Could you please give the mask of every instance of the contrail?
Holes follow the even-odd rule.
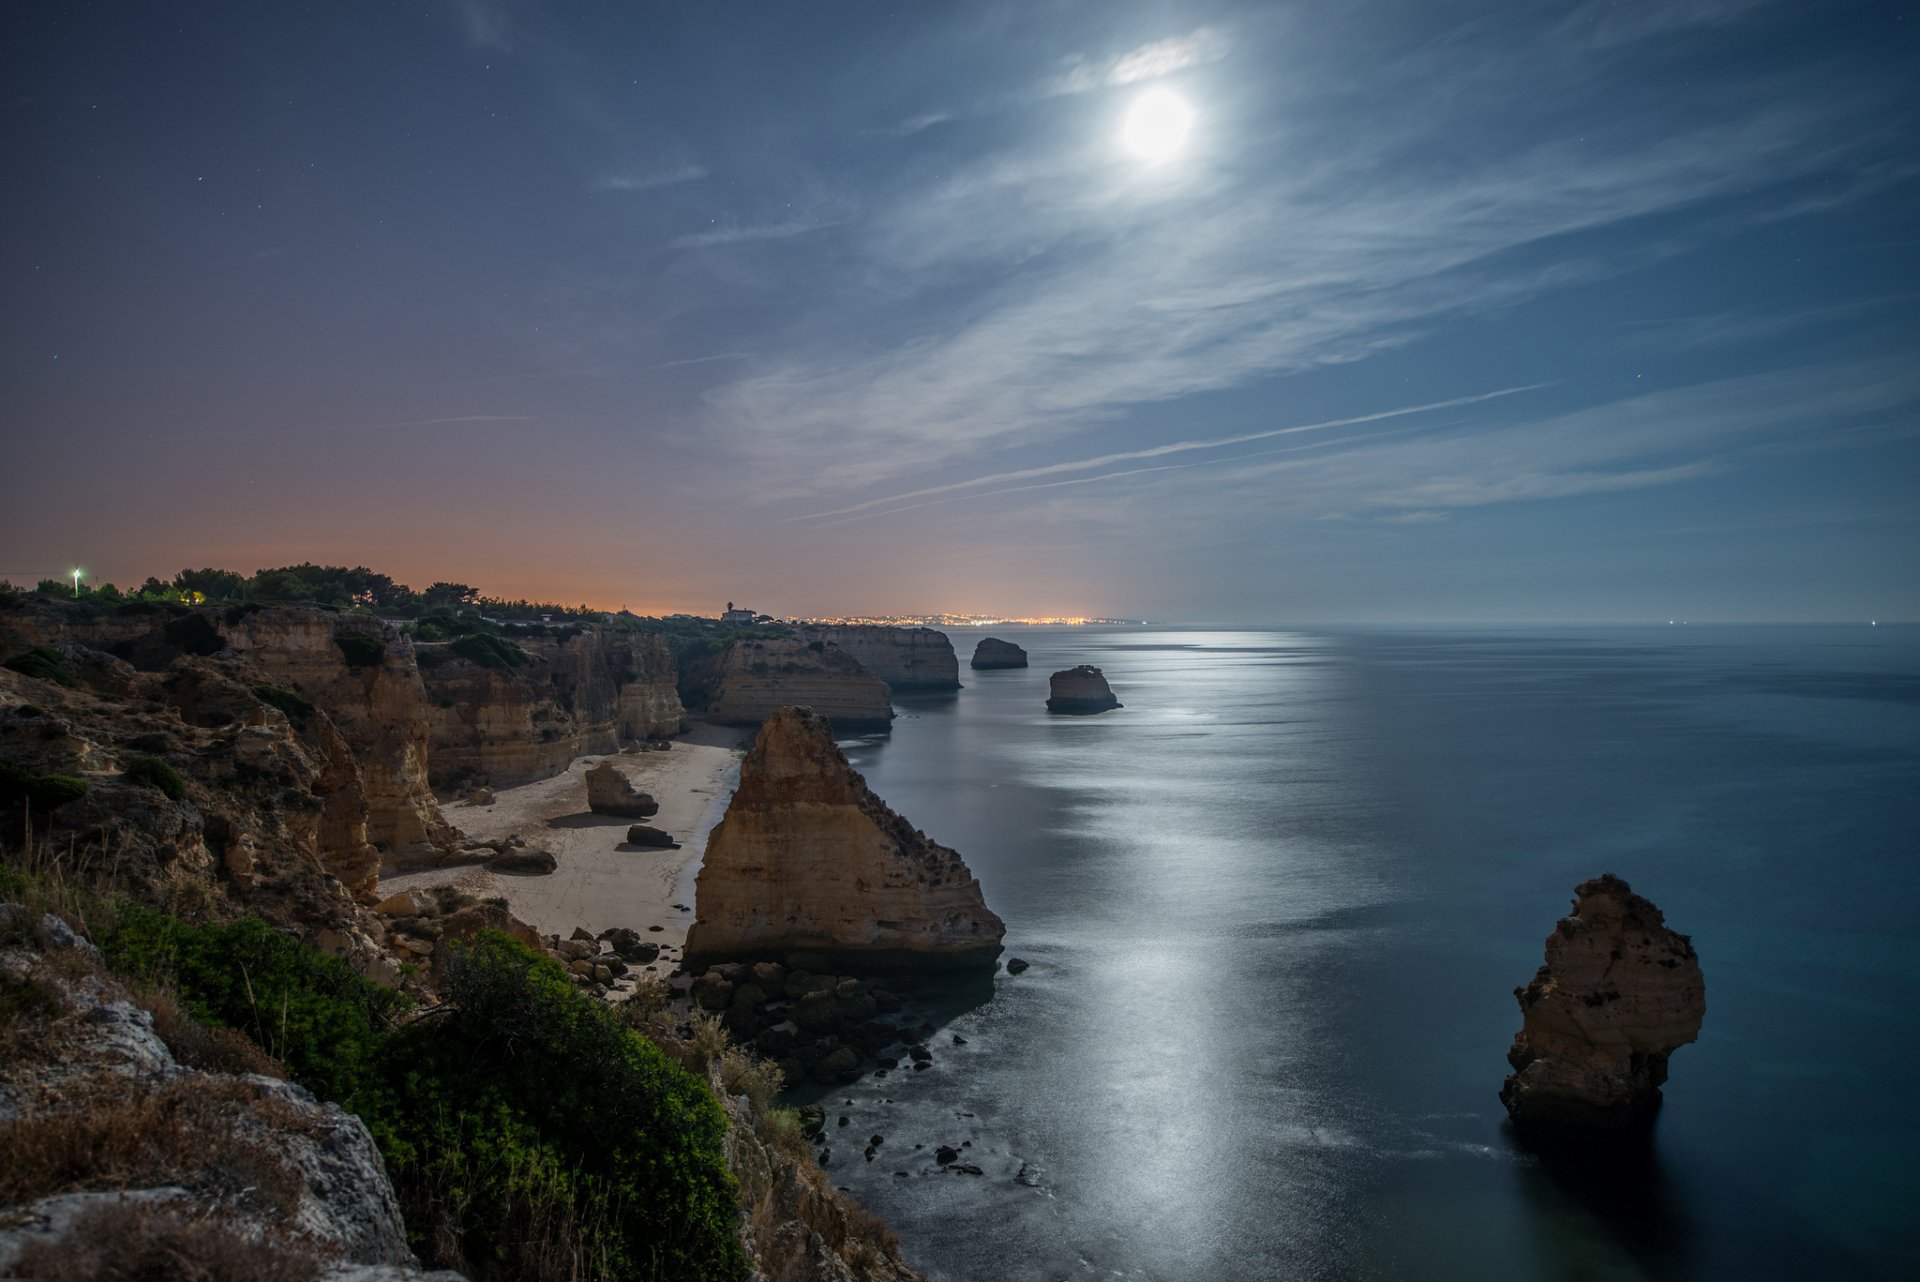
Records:
[[[1538,389],[1552,384],[1540,383],[1369,414],[1228,437],[1175,442],[1137,450],[995,474],[861,502],[846,507],[788,518],[782,524],[850,515],[909,500],[1010,481],[1026,480],[1038,477],[1197,450],[1214,449],[1295,434],[1352,426],[1413,414],[1470,405]]]

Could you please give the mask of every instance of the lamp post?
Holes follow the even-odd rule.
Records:
[[[76,599],[79,594],[80,588],[79,586],[83,571],[77,568],[71,571],[74,587],[74,594]]]

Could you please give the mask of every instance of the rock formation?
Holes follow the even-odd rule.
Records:
[[[1100,668],[1083,664],[1071,669],[1055,672],[1050,679],[1050,696],[1045,706],[1055,713],[1092,714],[1122,707],[1110,688]]]
[[[1024,649],[1013,643],[996,638],[988,637],[978,642],[969,666],[977,670],[1027,668],[1028,657]]]
[[[1704,982],[1690,938],[1666,928],[1661,910],[1610,873],[1576,886],[1572,915],[1561,919],[1546,942],[1545,963],[1529,985],[1515,990],[1524,1018],[1508,1057],[1515,1071],[1505,1082],[1500,1096],[1515,1121],[1614,1129],[1646,1125],[1658,1109],[1671,1051],[1696,1039],[1705,1008]]]
[[[637,791],[625,774],[610,762],[602,762],[585,771],[589,808],[593,813],[628,818],[646,818],[658,813],[659,804],[651,795]]]
[[[740,783],[720,824],[710,834],[697,884],[697,917],[685,945],[688,958],[776,958],[795,950],[817,953],[853,968],[988,965],[999,953],[1005,925],[984,904],[981,888],[957,853],[930,840],[878,800],[836,747],[826,720],[809,709],[788,707],[767,718],[741,768]]]
[[[462,655],[458,643],[418,643],[416,648],[422,681],[429,700],[429,782],[443,789],[478,776],[499,788],[551,776],[581,755],[616,751],[621,740],[678,734],[686,720],[675,686],[674,665],[663,637],[591,626],[567,638],[508,635],[506,641],[525,657],[517,666],[493,666]]]
[[[820,641],[844,651],[895,690],[951,690],[960,688],[957,657],[948,635],[931,628],[876,625],[817,625],[800,627],[796,632],[803,641]]]
[[[843,732],[889,728],[893,716],[890,687],[844,651],[819,640],[777,639],[735,641],[710,662],[712,697],[704,713],[707,719],[721,724],[757,726],[779,708],[794,704],[810,706]]]

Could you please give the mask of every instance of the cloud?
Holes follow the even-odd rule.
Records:
[[[511,36],[513,0],[450,0],[463,35],[473,45],[505,52],[512,50]]]
[[[1230,46],[1224,34],[1205,25],[1186,35],[1148,43],[1098,65],[1078,56],[1070,60],[1065,70],[1049,84],[1047,92],[1055,94],[1077,94],[1105,87],[1118,87],[1164,76],[1197,64],[1219,60],[1227,55]]]
[[[682,235],[672,239],[671,246],[680,249],[702,248],[743,242],[785,239],[822,229],[829,224],[807,221],[789,221],[771,224],[742,224],[719,227],[706,231]]]
[[[700,180],[709,176],[709,171],[700,165],[686,164],[642,174],[608,174],[595,179],[588,184],[588,190],[598,192],[641,192]]]
[[[737,359],[748,359],[751,355],[746,352],[734,351],[689,358],[667,361],[660,364],[659,368],[676,368]]]

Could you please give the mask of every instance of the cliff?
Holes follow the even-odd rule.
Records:
[[[1028,667],[1028,657],[1024,649],[1013,643],[996,638],[988,637],[979,641],[969,665],[975,670],[1009,669],[1024,668]]]
[[[1696,1039],[1705,1009],[1704,982],[1690,938],[1666,928],[1662,911],[1610,873],[1576,886],[1572,914],[1560,920],[1546,942],[1545,963],[1529,985],[1515,990],[1524,1018],[1508,1057],[1514,1070],[1500,1096],[1516,1122],[1617,1129],[1646,1125],[1658,1109],[1671,1051]]]
[[[776,639],[735,641],[709,662],[709,683],[714,692],[705,713],[707,719],[724,725],[758,725],[781,707],[798,704],[812,707],[842,732],[888,728],[893,716],[890,687],[845,652],[820,640]]]
[[[1122,707],[1108,685],[1100,668],[1083,664],[1071,669],[1055,672],[1050,678],[1050,696],[1045,706],[1055,713],[1092,714]]]
[[[951,690],[960,688],[957,658],[948,635],[927,627],[896,627],[877,625],[816,625],[797,628],[797,633],[803,641],[821,641],[850,655],[863,667],[895,689]]]
[[[550,637],[514,638],[511,643],[525,657],[516,667],[493,666],[462,656],[456,643],[418,643],[416,649],[422,682],[429,702],[429,783],[445,789],[476,777],[500,788],[556,774],[581,755],[616,751],[621,740],[669,736],[684,730],[685,718],[675,686],[674,665],[663,637],[594,627],[563,640]]]
[[[390,625],[369,618],[310,608],[274,608],[243,613],[223,629],[227,644],[274,684],[292,690],[325,710],[351,747],[361,771],[368,804],[368,838],[386,854],[448,848],[458,837],[440,813],[428,781],[430,707],[410,641]]]
[[[981,888],[957,853],[932,841],[885,806],[835,746],[827,719],[805,708],[783,708],[767,719],[741,767],[740,783],[721,822],[710,834],[697,883],[697,918],[687,937],[687,959],[772,958],[793,950],[822,954],[852,968],[989,966],[999,954],[1005,924],[984,905]]]

